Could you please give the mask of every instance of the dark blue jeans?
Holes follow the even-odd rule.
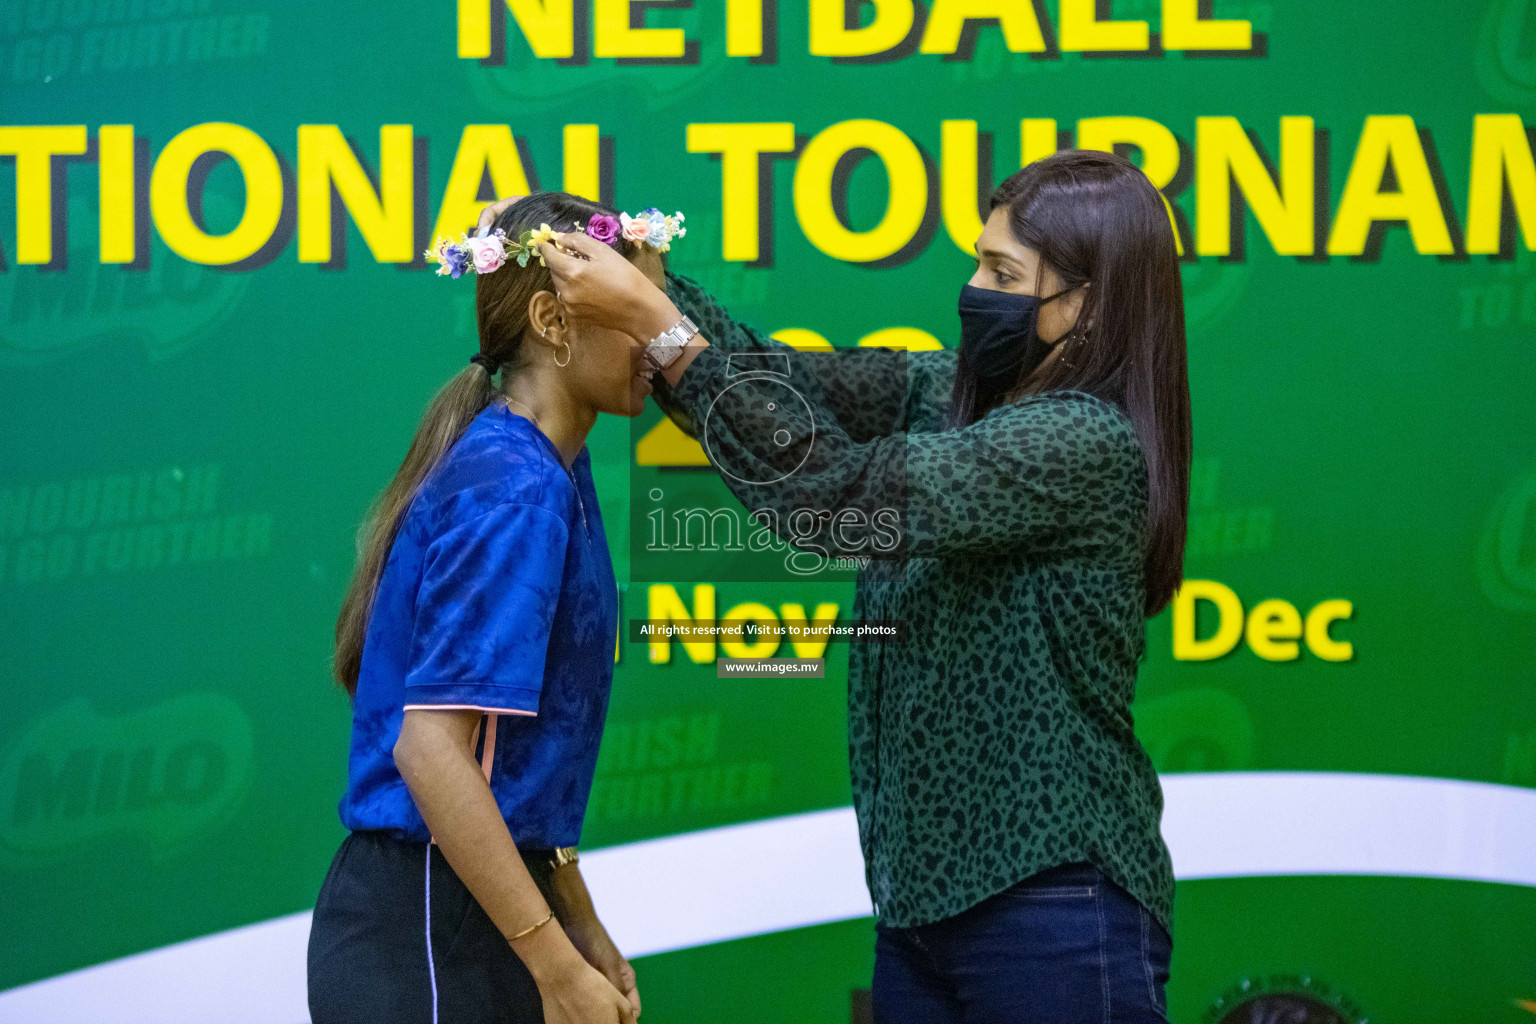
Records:
[[[912,928],[890,928],[878,924],[872,993],[875,1024],[1167,1024],[1164,989],[1169,976],[1171,938],[1137,901],[1089,864],[1071,864],[1039,873],[951,918]]]

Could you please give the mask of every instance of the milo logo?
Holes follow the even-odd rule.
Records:
[[[1480,27],[1474,62],[1479,82],[1490,95],[1511,106],[1524,106],[1536,101],[1536,8],[1536,0],[1490,0]]]
[[[590,26],[582,27],[579,13],[569,37],[575,57],[556,60],[535,57],[516,19],[508,16],[500,27],[494,19],[492,33],[504,32],[504,41],[492,40],[500,55],[489,61],[459,60],[462,87],[471,103],[501,118],[509,103],[528,114],[561,109],[581,99],[610,96],[620,89],[630,100],[644,102],[646,109],[655,110],[674,105],[703,90],[730,68],[723,44],[700,46],[698,40],[713,32],[713,39],[722,40],[724,27],[719,16],[690,9],[678,9],[669,27],[682,30],[690,42],[690,58],[669,65],[666,74],[658,75],[641,60],[633,64],[591,58],[593,43]],[[494,7],[502,7],[501,0],[495,0]]]
[[[1244,769],[1251,763],[1255,742],[1255,726],[1245,703],[1231,692],[1216,688],[1199,688],[1180,691],[1154,698],[1137,701],[1133,709],[1137,735],[1159,773],[1180,772],[1233,771]]]
[[[253,737],[247,715],[233,700],[218,694],[187,694],[127,716],[107,717],[98,714],[85,698],[76,699],[34,721],[13,742],[0,765],[0,846],[25,855],[47,855],[96,839],[133,833],[160,850],[176,845],[217,822],[233,809],[250,779]]]
[[[1515,611],[1536,612],[1536,468],[1521,474],[1496,501],[1487,521],[1475,555],[1476,574],[1487,597],[1495,604]]]
[[[1253,272],[1249,262],[1224,262],[1207,259],[1181,265],[1185,301],[1186,323],[1189,333],[1211,329],[1221,324],[1239,305]]]
[[[141,269],[101,264],[92,232],[79,229],[95,220],[95,206],[71,201],[68,214],[71,227],[67,270],[17,266],[0,275],[0,363],[37,364],[57,360],[106,340],[122,340],[142,347],[150,361],[161,361],[192,347],[237,307],[247,287],[248,276],[191,263],[171,255],[162,245],[154,242],[148,267]],[[210,217],[237,215],[239,207],[230,196],[210,186],[204,201]]]

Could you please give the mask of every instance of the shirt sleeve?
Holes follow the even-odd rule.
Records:
[[[539,506],[509,501],[465,522],[454,525],[431,543],[424,554],[422,581],[417,593],[405,688],[405,708],[470,708],[508,714],[537,715],[548,644],[561,591],[568,534],[566,523],[556,514]]]
[[[862,441],[905,429],[905,418],[912,404],[907,351],[882,347],[834,349],[830,352],[797,350],[732,317],[704,288],[685,276],[667,273],[667,294],[677,307],[696,324],[710,345],[740,353],[756,353],[777,356],[798,390],[818,392],[820,403],[851,438]],[[679,417],[682,411],[659,374],[653,382],[657,402],[687,433],[691,425]]]
[[[1000,408],[966,428],[922,433],[895,433],[857,442],[821,411],[813,398],[785,402],[783,387],[764,377],[737,378],[730,373],[728,352],[710,347],[700,352],[672,392],[693,418],[707,422],[709,450],[727,485],[748,508],[771,510],[770,523],[788,524],[809,508],[830,525],[810,538],[775,529],[788,542],[832,554],[877,557],[943,557],[1001,551],[1090,553],[1106,549],[1140,553],[1145,518],[1146,470],[1134,429],[1122,413],[1101,399],[1078,392],[1049,393]]]

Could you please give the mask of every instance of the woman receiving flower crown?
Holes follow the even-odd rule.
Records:
[[[682,217],[651,210],[632,218],[564,193],[541,193],[501,212],[488,234],[436,244],[426,255],[446,277],[474,274],[479,349],[429,404],[403,462],[359,533],[359,561],[336,626],[335,676],[354,698],[349,784],[339,810],[349,833],[333,861],[316,902],[309,948],[309,1001],[315,1024],[341,1021],[631,1022],[641,1013],[635,977],[594,913],[574,855],[607,709],[618,617],[617,593],[585,443],[598,413],[637,416],[651,390],[650,372],[627,335],[575,318],[556,295],[539,247],[559,233],[578,231],[610,247],[661,283],[661,253],[683,232]]]

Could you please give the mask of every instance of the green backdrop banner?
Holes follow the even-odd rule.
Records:
[[[1529,814],[1495,814],[1480,826],[1456,810],[1482,793],[1528,813],[1536,781],[1536,4],[1148,0],[10,0],[0,9],[0,989],[310,908],[340,834],[349,707],[326,672],[335,613],[351,568],[353,531],[393,470],[427,399],[476,347],[471,286],[431,275],[421,252],[495,195],[545,187],[688,214],[672,267],[696,277],[739,316],[802,347],[952,345],[980,197],[1021,164],[1067,146],[1114,149],[1134,158],[1167,197],[1181,244],[1196,432],[1188,581],[1179,601],[1152,623],[1135,711],[1140,733],[1171,788],[1184,773],[1336,773],[1337,783],[1244,774],[1261,794],[1350,792],[1363,773],[1418,778],[1403,803],[1306,820],[1272,860],[1228,854],[1269,805],[1189,804],[1200,839],[1182,841],[1170,1015],[1181,1022],[1258,1020],[1289,998],[1311,1021],[1529,1021],[1536,1012],[1536,831]],[[720,680],[712,661],[730,649],[622,637],[611,716],[583,845],[596,847],[844,807],[846,646],[829,646],[825,679]],[[849,1021],[873,958],[867,917],[680,949],[638,963],[648,1020]],[[630,495],[654,480],[726,501],[696,450],[649,409],[638,423],[600,422],[590,441],[628,619],[847,617],[848,583],[630,574]]]

